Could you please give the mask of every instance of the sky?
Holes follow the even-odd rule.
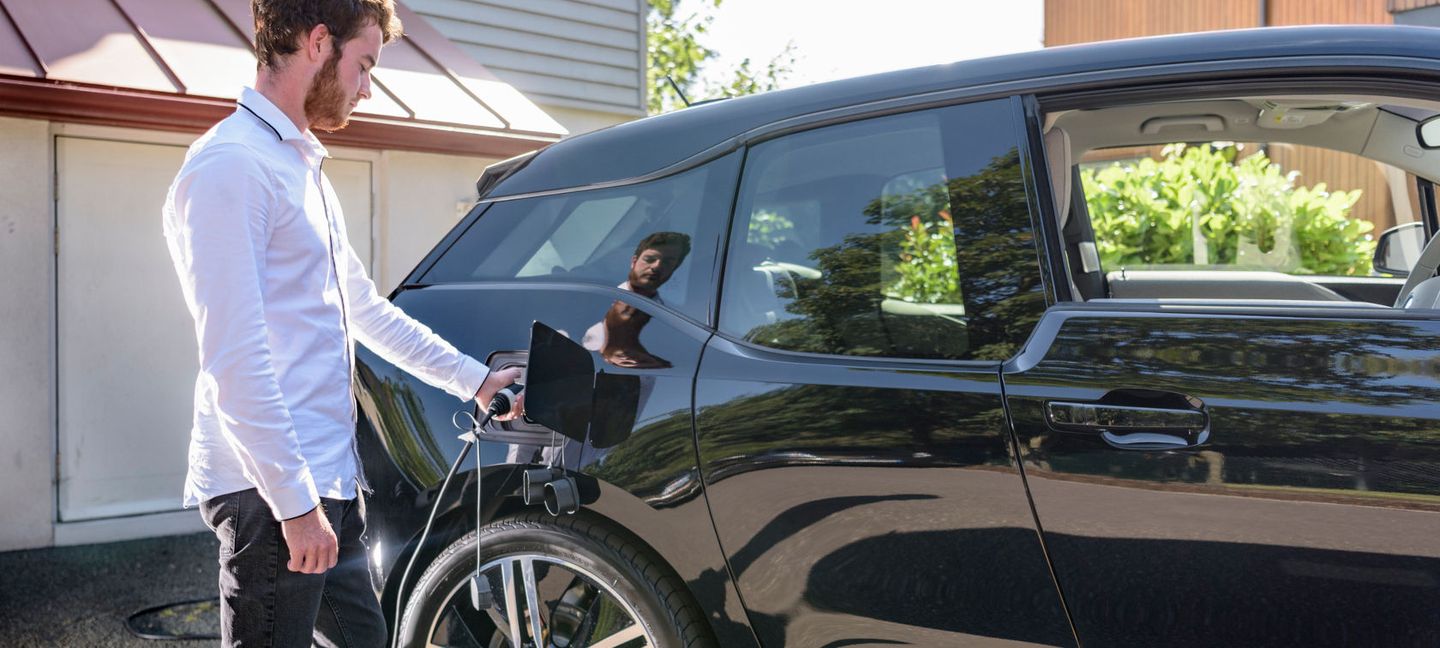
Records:
[[[700,42],[720,53],[707,63],[702,78],[709,83],[718,82],[723,71],[732,69],[748,56],[753,70],[760,70],[791,41],[795,44],[795,69],[781,87],[791,87],[866,74],[1042,48],[1044,0],[885,0],[880,2],[851,0],[723,0],[715,11],[710,30]],[[680,12],[694,11],[700,4],[695,0],[681,1]]]

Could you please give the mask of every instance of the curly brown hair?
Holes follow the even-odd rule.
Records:
[[[263,68],[277,69],[281,57],[298,52],[302,37],[317,25],[325,24],[334,40],[334,50],[338,53],[342,46],[357,35],[363,27],[372,23],[380,27],[384,43],[388,43],[402,35],[402,25],[395,12],[394,0],[252,0],[252,12],[255,22],[255,47],[258,64]]]
[[[640,241],[635,250],[634,255],[638,257],[647,249],[656,249],[667,246],[680,248],[680,255],[681,260],[688,256],[691,249],[691,239],[689,235],[683,233],[664,231],[659,231],[650,234]]]

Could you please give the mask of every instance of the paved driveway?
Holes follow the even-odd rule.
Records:
[[[139,610],[169,603],[215,597],[217,589],[217,541],[210,532],[196,534],[102,544],[0,553],[0,647],[48,646],[117,647],[193,647],[218,645],[218,641],[153,641],[137,638],[126,629],[126,617]],[[199,634],[218,634],[218,611],[208,603],[184,608],[177,614],[154,618],[168,630]]]

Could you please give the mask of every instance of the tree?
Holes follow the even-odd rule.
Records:
[[[700,37],[707,32],[715,16],[705,12],[720,8],[721,0],[698,0],[699,10],[686,14],[679,13],[679,5],[685,0],[647,0],[649,4],[647,19],[647,67],[648,109],[651,114],[663,113],[685,105],[667,79],[667,74],[692,103],[701,99],[695,89],[706,62],[719,53],[700,43]],[[758,73],[751,69],[752,62],[747,58],[720,78],[729,79],[722,87],[725,96],[735,96],[778,89],[781,81],[792,71],[795,58],[792,42]]]

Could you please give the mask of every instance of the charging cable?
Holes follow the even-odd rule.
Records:
[[[499,391],[492,400],[482,418],[477,420],[468,412],[459,412],[472,420],[472,426],[462,437],[464,444],[437,492],[427,521],[415,549],[402,574],[396,595],[394,647],[399,648],[401,627],[403,623],[401,606],[405,600],[405,586],[411,571],[424,548],[445,492],[473,445],[477,444],[481,430],[493,417],[506,414],[513,408],[523,385],[511,385]],[[480,516],[480,472],[481,462],[480,453],[477,449],[476,490],[477,530]],[[477,584],[482,581],[477,577],[472,583],[472,602],[481,603]],[[477,534],[477,572],[479,567],[479,539]],[[485,590],[488,595],[488,581]]]

